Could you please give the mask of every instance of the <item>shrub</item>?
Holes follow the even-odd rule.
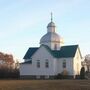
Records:
[[[56,75],[55,79],[62,79],[62,77],[63,77],[61,73],[57,74],[59,75]]]
[[[55,79],[69,79],[69,76],[67,75],[63,75],[62,73],[58,73],[60,74],[56,75]]]
[[[80,79],[85,79],[85,69],[86,68],[82,67],[80,73]]]

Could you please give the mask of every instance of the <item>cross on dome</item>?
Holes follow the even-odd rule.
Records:
[[[53,20],[53,13],[51,11],[51,23]]]
[[[48,27],[52,28],[55,28],[55,23],[53,21],[53,15],[51,11],[51,22],[47,25],[47,29]]]

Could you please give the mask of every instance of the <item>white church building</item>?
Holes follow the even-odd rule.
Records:
[[[80,73],[81,65],[81,60],[82,58],[80,50],[78,45],[74,45],[62,46],[62,39],[56,32],[56,28],[55,24],[52,20],[52,16],[51,18],[51,22],[47,25],[47,32],[40,40],[40,47],[30,47],[27,51],[24,57],[24,62],[20,64],[20,77],[23,78],[40,79],[50,79],[55,78],[56,75],[61,74],[65,74],[65,73],[69,76],[73,78],[77,75],[81,74]]]

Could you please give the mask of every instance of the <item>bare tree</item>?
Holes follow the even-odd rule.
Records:
[[[17,60],[16,64],[15,61],[13,57],[13,55],[9,54],[7,54],[0,52],[0,78],[19,78],[19,62]],[[14,67],[15,64],[15,68]]]
[[[86,64],[87,70],[89,73],[90,71],[90,54],[89,54],[85,56],[85,60],[84,60]]]

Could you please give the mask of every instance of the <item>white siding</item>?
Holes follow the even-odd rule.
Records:
[[[79,49],[77,49],[74,59],[74,63],[73,61],[74,67],[74,75],[79,75],[80,74],[81,66],[81,58],[80,54]]]
[[[62,73],[64,69],[62,63],[63,65],[63,60],[66,60],[66,70],[68,71],[68,75],[75,75],[73,76],[78,75],[79,75],[81,67],[81,58],[80,53],[78,48],[77,50],[74,58],[62,58],[58,59],[53,57],[47,49],[43,46],[41,46],[35,53],[31,58],[32,58],[32,64],[21,64],[20,67],[20,75],[38,75],[36,76],[41,75],[57,75],[58,73]],[[45,64],[47,58],[49,62],[49,68],[47,68],[46,69]],[[40,68],[37,68],[37,60],[40,60]]]
[[[33,75],[32,65],[31,64],[21,64],[20,67],[20,75],[30,75],[31,72]]]
[[[32,64],[22,64],[20,68],[20,75],[55,75],[54,66],[54,60],[52,55],[51,57],[51,54],[47,51],[45,47],[41,46],[37,51],[32,57]],[[49,62],[49,68],[46,68],[45,66],[45,62],[47,58]],[[40,60],[40,68],[37,68],[37,60]]]
[[[66,62],[66,68],[65,68],[67,71],[69,75],[73,75],[73,58],[61,58],[57,60],[57,73],[62,73],[64,69],[63,66],[63,60],[67,61]]]

